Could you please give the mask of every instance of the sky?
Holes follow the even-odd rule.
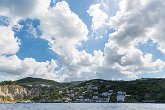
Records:
[[[161,0],[0,0],[0,81],[9,80],[15,80],[27,77],[34,77],[54,80],[60,82],[76,81],[94,79],[117,80],[133,80],[141,78],[165,78],[165,27],[165,10],[165,1]]]

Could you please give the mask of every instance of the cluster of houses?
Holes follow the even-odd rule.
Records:
[[[69,103],[69,102],[76,103],[107,103],[111,102],[111,97],[113,93],[116,94],[116,98],[117,102],[123,102],[125,101],[126,93],[126,92],[119,91],[116,93],[113,92],[113,90],[109,90],[105,92],[99,93],[98,91],[98,87],[91,85],[89,85],[87,86],[85,91],[81,92],[81,94],[79,94],[73,90],[67,90],[67,92],[63,93],[63,91],[59,91],[59,94],[63,94],[64,96],[62,100],[62,102]],[[90,96],[86,96],[87,93]]]

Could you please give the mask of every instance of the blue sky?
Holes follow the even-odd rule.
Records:
[[[128,0],[122,0],[118,1],[112,0],[47,0],[40,1],[40,0],[29,1],[25,0],[21,3],[2,0],[2,4],[0,0],[0,31],[4,32],[0,36],[0,47],[3,48],[0,52],[0,63],[5,63],[4,65],[0,65],[0,80],[13,80],[29,76],[45,78],[61,81],[84,80],[97,78],[106,79],[115,79],[130,80],[145,77],[164,77],[165,67],[165,42],[163,30],[165,27],[160,24],[165,22],[163,19],[163,11],[164,7],[160,5],[160,10],[152,9],[150,5],[154,5],[159,8],[159,4],[156,4],[152,1],[143,3],[139,0],[136,3]],[[161,5],[163,1],[159,0]],[[136,16],[140,16],[138,20]],[[138,11],[140,8],[141,12]],[[15,65],[12,64],[14,61]]]
[[[54,59],[58,59],[59,56],[51,51],[49,48],[48,42],[39,38],[43,32],[39,29],[36,30],[37,34],[38,35],[33,35],[33,33],[29,32],[29,24],[33,25],[33,28],[37,28],[40,24],[40,21],[36,19],[27,19],[25,20],[20,20],[18,24],[24,27],[22,29],[18,31],[14,28],[16,36],[18,36],[19,40],[20,38],[22,43],[20,50],[17,54],[21,59],[28,58],[26,57],[31,57],[37,60],[38,61],[44,61]],[[91,29],[92,22],[92,18],[87,12],[87,11],[91,4],[96,3],[97,3],[97,1],[89,0],[78,1],[76,0],[67,0],[67,2],[69,5],[71,10],[77,14],[83,21],[87,26],[90,31]],[[80,47],[80,50],[85,50],[90,53],[93,53],[94,50],[103,50],[104,48],[104,46],[108,39],[109,35],[108,33],[113,32],[113,30],[107,29],[109,32],[105,34],[103,33],[104,38],[96,40],[95,39],[91,37],[88,41],[84,42],[82,42],[82,47]],[[59,0],[57,1],[52,1],[51,7],[52,6],[53,6],[58,2],[63,0]],[[118,9],[114,9],[114,14],[117,10]]]
[[[40,21],[36,19],[32,20],[28,19],[27,20],[23,20],[19,21],[19,25],[23,26],[22,27],[21,29],[17,29],[16,27],[12,29],[15,31],[15,35],[21,40],[21,44],[19,52],[17,54],[19,58],[23,59],[28,57],[31,58],[31,57],[35,59],[37,61],[45,61],[53,59],[58,59],[58,55],[57,55],[50,50],[49,47],[48,42],[39,38],[40,37],[42,33],[38,27],[40,25]],[[29,25],[32,25],[36,30],[36,34],[34,35],[29,28],[30,28]]]
[[[153,43],[150,39],[147,43],[139,45],[138,48],[144,53],[152,53],[153,57],[154,60],[159,59],[159,58],[163,60],[165,60],[165,58],[164,54],[157,50],[157,47],[155,43]]]

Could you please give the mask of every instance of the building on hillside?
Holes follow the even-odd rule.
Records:
[[[113,93],[113,90],[110,90],[107,92],[112,93]]]
[[[104,92],[100,94],[104,97],[108,97],[109,95],[109,93],[108,92]]]
[[[85,97],[83,96],[78,96],[79,99],[83,99]]]
[[[126,93],[126,92],[119,91],[118,93],[117,91],[117,102],[124,102],[125,101]]]
[[[59,90],[59,94],[62,94],[63,93],[62,89],[60,92]]]

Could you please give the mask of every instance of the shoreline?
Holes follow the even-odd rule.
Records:
[[[10,102],[4,103],[0,102],[0,104],[165,104],[165,103],[140,103],[142,102],[134,103],[77,103],[79,102],[72,103],[74,102],[68,103],[57,103],[59,102],[55,103],[51,102],[52,103],[39,102],[40,103],[34,102],[29,103],[19,102]]]

